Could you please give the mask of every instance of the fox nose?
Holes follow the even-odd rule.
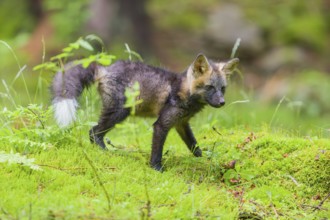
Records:
[[[223,98],[216,103],[217,104],[211,105],[214,107],[219,108],[225,105],[225,101]]]
[[[224,97],[221,97],[219,103],[220,107],[221,106],[225,105],[225,101]]]
[[[219,108],[225,105],[225,100],[223,95],[220,91],[216,91],[218,92],[214,93],[210,96],[206,96],[206,100],[212,107]]]

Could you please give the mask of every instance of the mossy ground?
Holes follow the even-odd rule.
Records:
[[[131,118],[117,128],[110,132],[108,136],[114,146],[109,146],[109,151],[103,151],[90,144],[87,135],[90,125],[77,124],[67,131],[62,131],[50,124],[46,124],[45,128],[15,129],[8,130],[8,126],[1,129],[3,136],[0,144],[1,150],[7,153],[14,152],[35,159],[34,164],[39,165],[41,172],[16,163],[0,163],[0,219],[137,219],[141,218],[164,219],[206,219],[210,218],[227,219],[262,219],[327,219],[330,214],[330,203],[327,199],[318,210],[317,207],[330,191],[330,140],[318,137],[297,136],[285,130],[277,131],[267,126],[253,127],[234,126],[230,128],[224,128],[210,121],[220,115],[216,111],[208,109],[193,122],[193,128],[204,154],[202,158],[194,158],[173,130],[169,135],[165,146],[163,163],[166,171],[161,174],[149,168],[148,163],[152,130],[152,121],[135,118]],[[210,115],[209,119],[202,119],[206,115]],[[84,113],[80,111],[80,117],[83,118]]]

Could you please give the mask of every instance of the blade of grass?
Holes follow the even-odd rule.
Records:
[[[272,116],[271,120],[269,124],[269,127],[271,127],[277,113],[279,109],[279,108],[284,100],[286,99],[286,96],[283,96],[281,100],[279,102]]]
[[[43,96],[42,89],[43,88],[42,81],[42,77],[41,77],[43,73],[43,69],[41,69],[40,72],[38,79],[37,87],[36,90],[34,98],[34,102],[36,102],[37,97],[39,94],[39,99],[40,97],[42,101],[43,100]],[[45,60],[46,52],[45,41],[43,36],[42,35],[42,39],[41,42],[42,40],[43,51],[42,60],[42,64],[44,64]]]
[[[249,103],[251,101],[247,99],[248,100],[239,100],[232,102],[225,107],[228,107],[235,104]]]
[[[15,53],[9,44],[4,41],[0,40],[0,43],[4,44],[10,51],[14,57],[18,66],[19,69],[21,69],[21,66],[17,57]]]
[[[241,38],[237,38],[237,39],[232,50],[232,52],[230,57],[231,59],[234,58],[239,46],[240,46]]]
[[[26,69],[26,65],[25,65],[21,68],[20,69],[13,80],[10,85],[10,89],[16,81],[21,75],[24,70]]]
[[[11,94],[10,90],[5,80],[2,80],[2,83],[5,88],[5,89],[7,93],[6,93],[8,100],[12,103],[15,108],[17,108],[17,106],[12,95]]]

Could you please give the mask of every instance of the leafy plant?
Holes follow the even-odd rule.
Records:
[[[38,165],[34,164],[35,159],[31,158],[30,159],[25,156],[22,156],[18,153],[12,153],[14,152],[9,153],[9,154],[2,151],[0,151],[0,163],[17,164],[21,165],[26,166],[34,170],[38,170],[38,171],[42,170]]]
[[[6,117],[5,118],[7,123],[10,122],[18,122],[20,121],[24,127],[26,127],[35,128],[40,127],[44,129],[46,121],[51,117],[49,116],[53,113],[51,108],[44,109],[42,105],[33,104],[29,104],[27,107],[19,106],[13,111],[10,111],[5,108],[0,112],[0,116]]]
[[[136,112],[136,106],[142,103],[143,101],[142,99],[138,99],[138,98],[140,94],[140,84],[137,82],[135,82],[131,88],[127,88],[125,91],[126,101],[124,107],[129,108],[131,108],[131,114],[134,116]]]
[[[80,37],[80,38],[63,49],[61,53],[57,55],[50,58],[50,61],[41,64],[34,67],[33,70],[47,70],[53,72],[64,71],[64,65],[69,61],[67,60],[75,58],[81,53],[89,53],[89,55],[84,58],[79,59],[75,59],[74,64],[81,64],[85,68],[89,66],[93,62],[106,66],[111,64],[111,63],[116,57],[105,52],[104,49],[102,40],[98,37],[94,35],[89,35],[84,38]],[[91,52],[95,52],[93,47],[90,41],[96,41],[102,45],[102,51],[95,54]]]

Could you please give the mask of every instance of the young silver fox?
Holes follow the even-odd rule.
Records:
[[[123,61],[118,61],[109,66],[103,66],[95,64],[91,64],[88,68],[84,69],[81,65],[68,65],[64,73],[60,72],[55,75],[52,86],[53,98],[53,104],[55,113],[55,117],[59,125],[63,127],[67,126],[76,119],[75,112],[78,105],[77,99],[82,92],[84,88],[89,86],[94,82],[98,82],[98,87],[99,93],[102,99],[103,106],[101,115],[97,125],[91,128],[89,134],[91,142],[95,143],[105,150],[106,146],[103,139],[107,132],[130,115],[130,108],[124,107],[126,99],[124,94],[126,89],[131,86],[137,81],[140,86],[140,94],[138,99],[142,99],[142,103],[136,106],[136,115],[148,117],[158,117],[153,126],[152,150],[151,154],[150,165],[155,169],[161,171],[162,167],[161,162],[164,142],[170,129],[174,127],[193,155],[197,157],[202,157],[202,150],[197,146],[197,142],[189,125],[189,120],[206,105],[218,108],[225,104],[224,94],[226,87],[226,75],[231,73],[235,68],[239,61],[236,57],[226,62],[222,62],[216,63],[209,60],[200,53],[186,71],[180,74],[171,72],[163,69],[147,65],[141,62]]]

